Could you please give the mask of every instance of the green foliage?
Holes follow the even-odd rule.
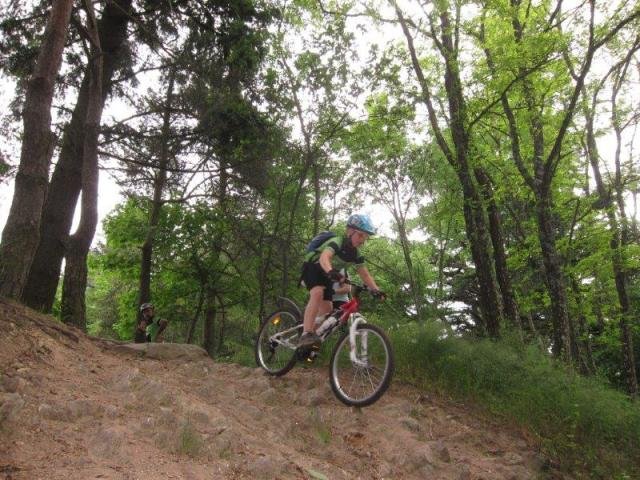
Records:
[[[599,378],[584,378],[543,354],[534,345],[522,350],[515,341],[470,340],[456,337],[439,323],[433,322],[426,325],[408,324],[391,332],[396,355],[398,376],[427,389],[435,389],[459,399],[473,400],[484,406],[493,414],[527,427],[537,435],[543,451],[559,461],[563,469],[569,471],[576,470],[594,478],[612,478],[608,475],[637,475],[640,471],[640,407],[625,396],[609,387]]]

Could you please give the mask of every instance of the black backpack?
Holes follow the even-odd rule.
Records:
[[[337,235],[330,231],[323,231],[314,237],[308,244],[305,250],[305,255],[314,252],[324,243],[329,239],[334,237]]]
[[[330,231],[323,231],[317,235],[310,241],[306,247],[305,252],[303,267],[303,272],[300,277],[298,284],[300,286],[302,283],[305,269],[315,261],[317,260],[318,248],[330,238],[336,237],[336,234]]]

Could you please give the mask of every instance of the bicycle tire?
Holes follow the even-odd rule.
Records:
[[[329,367],[329,372],[331,387],[337,398],[346,405],[361,407],[370,405],[377,401],[385,392],[389,386],[394,372],[395,364],[394,356],[390,341],[382,329],[374,325],[368,324],[361,324],[357,326],[356,337],[356,355],[360,355],[363,345],[363,339],[366,338],[367,355],[359,359],[368,364],[363,366],[354,365],[350,357],[350,347],[349,332],[344,333],[338,340],[333,352]]]
[[[302,321],[295,313],[287,310],[278,310],[267,317],[261,325],[255,345],[255,358],[257,365],[264,369],[269,375],[281,376],[289,372],[294,366],[297,360],[295,347],[302,332]],[[278,338],[277,335],[290,330],[290,333]]]

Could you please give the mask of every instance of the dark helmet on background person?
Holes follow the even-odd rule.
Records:
[[[357,230],[361,231],[370,235],[376,235],[377,229],[373,224],[369,216],[365,214],[352,214],[347,221],[347,227],[353,228]]]
[[[143,303],[140,307],[140,311],[142,312],[147,309],[154,309],[154,305],[151,303]]]

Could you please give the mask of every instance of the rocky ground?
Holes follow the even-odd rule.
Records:
[[[345,407],[332,395],[325,368],[296,368],[283,378],[267,378],[260,369],[213,362],[200,347],[175,344],[125,345],[96,339],[0,298],[0,479],[83,479],[398,479],[505,480],[561,478],[550,470],[532,443],[524,436],[464,406],[454,404],[395,381],[379,402],[362,410]]]

